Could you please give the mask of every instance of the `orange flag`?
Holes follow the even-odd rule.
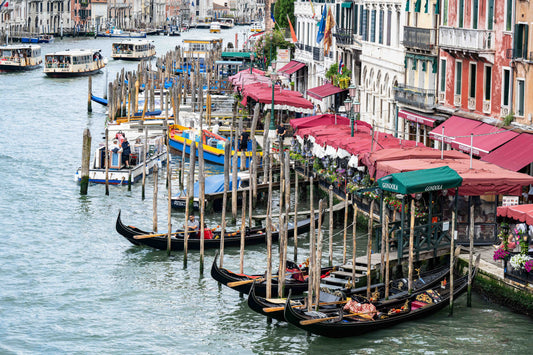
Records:
[[[299,42],[296,35],[292,24],[290,20],[290,18],[287,13],[287,19],[289,24],[291,35],[293,43]]]
[[[328,10],[328,13],[325,27],[324,38],[324,55],[328,55],[329,53],[332,42],[332,31],[335,25],[335,21],[330,7]]]
[[[316,14],[315,15],[315,10],[313,4],[313,0],[309,0],[312,10],[313,14],[312,18],[314,19]]]

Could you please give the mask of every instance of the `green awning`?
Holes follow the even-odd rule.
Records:
[[[416,0],[415,2],[414,11],[419,13],[420,12],[421,4],[421,0]]]
[[[254,52],[222,52],[222,58],[245,58],[249,59],[251,54]]]
[[[404,194],[419,193],[432,191],[436,191],[453,188],[461,186],[463,179],[456,171],[447,166],[437,168],[418,170],[401,173],[396,173],[388,175],[382,178],[378,179],[378,185],[383,190]]]
[[[344,1],[341,5],[342,8],[351,8],[353,3],[351,2],[353,1]]]

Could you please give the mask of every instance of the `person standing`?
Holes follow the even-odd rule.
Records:
[[[125,166],[128,168],[130,167],[129,163],[131,151],[130,145],[126,137],[125,136],[121,145],[122,149],[122,163],[127,165]]]
[[[246,151],[248,146],[249,134],[249,132],[245,131],[243,131],[240,138],[239,146],[239,150],[242,151]]]
[[[283,141],[286,133],[286,130],[282,123],[280,122],[281,123],[277,126],[276,133],[277,133],[280,147],[283,145]]]

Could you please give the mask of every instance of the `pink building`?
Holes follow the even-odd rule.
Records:
[[[463,113],[467,116],[478,119],[489,116],[500,120],[511,112],[512,92],[512,69],[510,63],[512,56],[512,41],[513,19],[512,12],[514,0],[443,0],[441,6],[441,25],[439,29],[439,46],[440,50],[439,67],[438,100],[440,104],[446,107],[458,109],[457,115]]]

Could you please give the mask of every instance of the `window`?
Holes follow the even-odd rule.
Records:
[[[387,30],[386,45],[389,46],[391,45],[391,23],[392,11],[390,10],[388,10],[387,15]]]
[[[515,24],[514,46],[513,57],[516,58],[528,58],[528,25],[520,23],[521,24]]]
[[[458,27],[461,28],[464,26],[464,0],[459,0],[458,5]]]
[[[513,18],[512,14],[513,4],[513,0],[506,0],[506,6],[505,25],[505,31],[511,31],[512,29]]]
[[[368,15],[369,17],[368,11],[369,10],[365,9],[363,10],[362,33],[362,37],[364,41],[368,41]]]
[[[476,73],[477,67],[476,63],[470,63],[470,68],[469,87],[469,97],[471,98],[475,98],[476,96]]]
[[[489,101],[491,100],[491,96],[492,76],[492,67],[490,66],[485,66],[484,88],[484,100]]]
[[[524,111],[525,101],[524,103],[525,95],[525,83],[524,79],[518,79],[517,82],[517,91],[516,95],[517,99],[516,107],[518,116],[524,116]]]
[[[384,21],[384,10],[380,10],[379,17],[379,29],[378,40],[379,44],[383,44],[383,39]]]
[[[488,0],[487,3],[487,29],[489,30],[493,30],[494,16],[494,0]]]
[[[502,106],[509,106],[510,102],[510,95],[511,75],[511,70],[507,68],[503,68],[502,85]]]
[[[445,59],[441,59],[440,64],[440,84],[439,91],[441,92],[445,92],[446,90],[446,61]]]
[[[478,11],[479,3],[478,5],[479,0],[472,0],[472,27],[473,29],[477,29],[478,27]]]
[[[371,14],[370,29],[370,42],[375,42],[376,40],[375,32],[376,28],[376,10],[371,10]]]
[[[461,95],[462,77],[462,62],[460,61],[456,61],[455,80],[455,94],[457,95]]]
[[[442,14],[443,21],[442,21],[444,26],[448,25],[448,0],[444,0],[443,5],[443,16]]]

